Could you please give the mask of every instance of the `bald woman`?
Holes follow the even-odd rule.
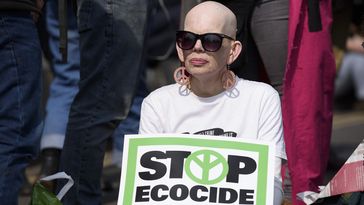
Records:
[[[174,77],[177,83],[159,88],[143,100],[139,133],[144,134],[171,133],[183,133],[213,135],[219,135],[272,142],[276,145],[275,170],[274,204],[277,205],[281,203],[283,193],[280,172],[281,163],[286,157],[283,139],[280,101],[278,93],[270,86],[263,83],[250,81],[239,78],[229,69],[229,65],[235,61],[242,49],[242,43],[236,40],[236,18],[232,11],[220,3],[210,1],[206,1],[194,7],[187,13],[184,24],[184,30],[176,32],[176,47],[181,66],[175,70]]]

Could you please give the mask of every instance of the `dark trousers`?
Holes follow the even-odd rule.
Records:
[[[79,90],[72,104],[66,134],[61,160],[61,170],[72,176],[75,183],[71,190],[67,193],[64,199],[64,205],[79,204],[92,205],[101,204],[101,194],[100,181],[102,173],[106,142],[120,121],[126,117],[130,107],[140,73],[140,69],[143,63],[143,45],[148,3],[148,0],[78,0],[78,8],[80,43],[80,56],[81,62]]]
[[[13,205],[18,205],[18,193],[24,181],[24,171],[30,160],[36,157],[39,149],[39,144],[42,128],[40,107],[41,99],[41,50],[36,27],[29,11],[0,11],[0,204]]]

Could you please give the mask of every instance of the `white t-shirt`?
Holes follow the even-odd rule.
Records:
[[[222,135],[226,136],[274,142],[276,146],[275,171],[274,196],[274,205],[280,205],[283,197],[281,173],[281,159],[286,159],[285,147],[283,137],[283,131],[280,100],[278,93],[268,84],[236,78],[237,82],[233,88],[212,97],[198,97],[184,86],[178,84],[168,85],[160,88],[154,91],[143,100],[141,111],[141,115],[139,131],[140,134],[173,133],[201,134],[208,135]]]
[[[176,84],[168,85],[160,88],[154,91],[144,99],[141,110],[141,117],[139,131],[140,134],[162,133],[186,133],[190,134],[223,135],[233,137],[271,141],[276,144],[276,156],[285,160],[286,158],[283,136],[283,132],[280,101],[278,93],[268,84],[241,79],[237,77],[236,87],[212,97],[198,97],[183,86]]]

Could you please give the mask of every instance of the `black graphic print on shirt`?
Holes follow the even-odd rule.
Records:
[[[237,133],[230,131],[226,131],[226,133],[223,129],[219,128],[212,128],[210,129],[204,130],[196,132],[193,134],[205,135],[222,136],[232,137],[236,137],[237,135]],[[189,132],[185,132],[184,134],[189,134]]]

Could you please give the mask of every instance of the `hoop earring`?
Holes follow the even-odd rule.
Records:
[[[182,62],[181,65],[181,66],[174,71],[174,78],[175,82],[181,85],[184,85],[189,86],[190,82],[190,76],[189,78],[190,74],[187,71]]]
[[[228,68],[231,66],[227,65],[227,68],[222,75],[222,84],[224,89],[226,90],[230,89],[235,85],[236,81],[236,77],[234,73]]]

